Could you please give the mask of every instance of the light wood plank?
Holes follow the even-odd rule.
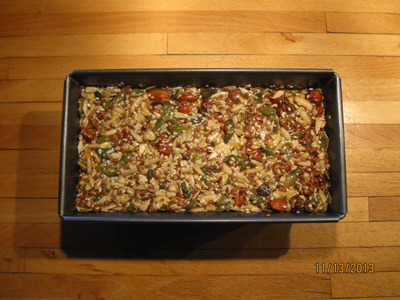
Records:
[[[368,101],[372,100],[379,101],[400,101],[400,79],[394,78],[343,78],[342,81],[342,95],[344,101]]]
[[[1,37],[0,42],[2,46],[0,49],[0,57],[31,57],[40,56],[44,57],[55,56],[116,55],[161,54],[165,54],[167,50],[167,38],[166,34],[156,33],[133,33],[131,34],[115,34],[109,35],[105,34],[87,35],[32,36],[30,37]]]
[[[63,80],[53,80],[8,80],[0,81],[0,103],[5,102],[32,102],[55,101],[62,101],[63,97]]]
[[[43,197],[56,198],[58,190],[58,174],[37,174],[33,175],[27,174],[0,174],[0,197],[35,197],[39,198]]]
[[[378,272],[371,274],[332,274],[332,298],[341,297],[377,297],[396,296],[400,296],[400,272]]]
[[[400,222],[340,222],[336,223],[271,224],[250,224],[244,225],[222,224],[217,227],[212,224],[188,225],[183,228],[177,225],[145,224],[62,224],[22,223],[0,223],[0,248],[10,248],[14,247],[33,248],[41,247],[71,249],[134,249],[139,251],[151,249],[179,249],[183,250],[198,249],[223,249],[227,250],[256,249],[296,249],[374,247],[400,247],[400,237],[398,233],[400,229]],[[157,233],[157,242],[153,235]]]
[[[145,299],[204,299],[204,287],[207,287],[207,298],[218,299],[241,299],[246,296],[252,299],[265,299],[265,293],[260,291],[267,291],[273,281],[276,287],[267,293],[270,297],[299,298],[330,298],[330,281],[328,275],[313,276],[309,275],[276,275],[254,276],[219,276],[215,277],[197,276],[171,276],[167,277],[161,276],[121,276],[116,277],[89,275],[72,275],[68,276],[60,275],[28,274],[0,274],[0,288],[3,292],[2,297],[9,299],[33,298],[42,299],[69,299],[74,298],[89,299],[112,299],[118,290],[118,298],[127,299],[135,295],[136,298]]]
[[[19,1],[11,0],[0,0],[0,5],[1,9],[0,11],[0,15],[19,14],[39,13],[41,10],[41,0],[17,0]]]
[[[99,2],[95,0],[86,0],[82,1],[72,0],[42,0],[42,11],[45,13],[88,12],[153,11],[224,11],[230,10],[235,11],[319,11],[323,12],[328,11],[359,12],[378,12],[399,13],[400,9],[396,0],[366,1],[361,6],[358,0],[349,0],[345,1],[339,0],[322,0],[318,1],[306,0],[271,0],[252,1],[238,0],[234,1],[222,0],[205,0],[200,2],[181,0],[171,2],[167,0],[151,0],[143,2],[128,2],[121,0],[106,0]]]
[[[80,69],[145,68],[307,68],[334,69],[341,77],[362,78],[400,78],[400,57],[371,57],[349,56],[309,56],[287,55],[181,55],[153,55],[144,57],[140,55],[136,56],[116,56],[66,57],[20,58],[9,59],[10,69],[9,79],[64,79],[68,73],[76,69]]]
[[[353,13],[333,12],[329,12],[326,14],[327,22],[327,28],[328,32],[353,33],[371,33],[376,34],[380,33],[385,34],[400,34],[400,14],[386,13],[388,14],[368,13]]]
[[[25,249],[6,248],[2,249],[0,247],[0,272],[4,273],[11,272],[25,272]]]
[[[170,33],[168,36],[168,54],[270,54],[275,55],[279,54],[324,55],[384,55],[391,56],[400,55],[399,40],[397,36],[385,35],[339,34],[299,33],[230,33],[229,35],[220,33]]]
[[[399,247],[373,247],[371,248],[336,248],[314,249],[282,249],[260,250],[199,250],[185,251],[173,250],[149,251],[142,256],[130,251],[118,250],[68,250],[64,251],[59,249],[27,249],[26,260],[26,272],[31,273],[72,274],[107,274],[140,275],[182,276],[189,275],[197,276],[234,275],[299,274],[316,274],[317,270],[315,264],[327,263],[353,262],[374,263],[375,270],[384,271],[400,271]]]
[[[399,124],[400,120],[399,116],[400,114],[400,101],[347,101],[343,103],[344,119],[344,123],[355,124]]]
[[[56,150],[0,150],[0,166],[2,166],[0,169],[0,174],[42,174],[51,173],[55,174],[59,172],[59,161],[60,151]]]
[[[7,79],[8,79],[9,71],[9,63],[8,59],[0,59],[0,80]]]
[[[55,126],[57,125],[52,126],[48,125],[44,126],[16,126],[12,125],[8,126],[0,126],[0,149],[60,149],[61,129],[61,125]]]
[[[212,11],[204,12],[200,11],[168,12],[163,11],[151,12],[144,12],[99,13],[45,14],[20,15],[4,16],[0,21],[0,36],[54,35],[65,34],[94,34],[139,33],[198,32],[326,32],[325,14],[318,12],[267,12],[257,11],[245,12],[223,11]]]
[[[400,125],[369,125],[347,124],[345,127],[345,141],[346,149],[369,149],[392,148],[399,148],[398,138],[400,135]]]
[[[0,103],[0,126],[13,125],[23,126],[27,126],[31,125],[34,126],[59,125],[61,124],[62,106],[62,102],[48,102],[44,103]]]
[[[342,222],[352,222],[369,221],[369,208],[368,197],[348,197],[348,212],[345,217],[345,218],[340,221]]]
[[[59,223],[61,219],[57,214],[58,204],[58,199],[54,198],[50,199],[46,199],[14,198],[0,198],[0,222],[32,223]]]
[[[400,197],[369,197],[369,215],[371,221],[400,221]]]
[[[389,196],[400,195],[400,172],[382,172],[380,173],[347,173],[347,180],[348,196]]]
[[[388,148],[374,149],[346,149],[346,168],[347,172],[400,172],[400,162],[398,158],[400,157],[400,148]]]

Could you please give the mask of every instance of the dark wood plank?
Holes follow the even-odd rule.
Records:
[[[58,209],[58,198],[35,198],[0,198],[0,222],[31,223],[59,223],[61,219],[60,218],[57,213]]]
[[[43,198],[41,197],[56,198],[58,195],[58,174],[37,174],[33,175],[27,174],[0,174],[0,197],[10,197]]]
[[[13,273],[18,272],[25,272],[25,249],[7,248],[0,248],[0,272],[4,273],[13,272]]]
[[[0,149],[60,149],[61,133],[61,125],[43,126],[16,126],[12,125],[8,126],[0,126]]]
[[[0,174],[42,174],[51,173],[55,174],[59,172],[59,160],[60,152],[57,150],[0,150],[0,165],[2,166],[0,169]]]

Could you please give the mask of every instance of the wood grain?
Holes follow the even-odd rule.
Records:
[[[350,124],[399,124],[400,120],[399,118],[400,112],[400,101],[380,101],[347,101],[343,103],[344,117],[344,122]]]
[[[373,150],[383,148],[399,148],[398,139],[400,132],[400,125],[360,125],[356,124],[352,125],[348,124],[349,125],[345,125],[345,141],[346,149],[365,149],[369,148]]]
[[[7,79],[8,79],[9,69],[9,63],[8,59],[0,59],[0,80]]]
[[[400,272],[377,272],[372,274],[332,274],[332,297],[365,297],[400,296]],[[380,288],[384,285],[384,289]]]
[[[0,81],[0,103],[9,102],[25,102],[62,101],[63,93],[63,80],[55,80],[52,79],[48,80],[6,80]]]
[[[369,197],[369,213],[371,221],[400,221],[400,197]]]
[[[396,34],[400,34],[400,15],[391,13],[384,14],[370,13],[357,13],[329,12],[326,14],[327,24],[327,32],[354,33],[369,33]]]
[[[16,15],[4,16],[0,21],[0,36],[54,35],[65,34],[109,34],[132,33],[202,32],[303,32],[326,32],[325,14],[318,12],[267,12],[259,11],[245,12],[223,11],[186,11],[180,12],[172,11],[168,12],[162,11],[154,12],[129,12],[111,13],[107,12],[99,13],[46,14]]]
[[[384,196],[389,196],[400,195],[400,172],[383,172],[379,173],[348,173],[347,176],[348,196],[373,196],[377,195]]]
[[[135,254],[130,251],[116,250],[101,251],[85,250],[70,250],[66,253],[59,249],[27,249],[26,258],[26,273],[71,274],[113,274],[117,269],[119,274],[126,275],[197,276],[233,275],[237,274],[246,275],[289,274],[316,274],[316,263],[340,262],[344,260],[357,262],[359,261],[374,262],[376,270],[383,271],[400,271],[400,259],[392,260],[400,250],[400,247],[372,247],[370,248],[336,248],[314,249],[297,249],[245,250],[238,252],[234,250],[218,250],[170,251],[166,250],[154,251],[148,251],[145,255]],[[87,258],[91,258],[89,264]]]
[[[0,11],[0,15],[17,14],[39,13],[41,10],[41,0],[21,0],[17,1],[11,0],[0,0],[0,5],[2,9]]]
[[[59,172],[59,162],[60,150],[0,150],[0,164],[3,168],[0,168],[0,174],[19,174],[17,173],[26,174],[42,174],[51,173],[55,174]]]
[[[0,149],[60,149],[61,133],[61,125],[29,126],[14,126],[16,125],[2,126],[0,124]]]
[[[25,198],[35,197],[39,198],[43,197],[56,198],[58,195],[58,174],[35,174],[35,175],[19,173],[20,174],[0,174],[0,197],[27,197]]]
[[[15,37],[1,37],[0,42],[2,46],[0,49],[0,57],[13,57],[58,56],[115,55],[164,54],[167,52],[167,38],[166,34],[156,33],[133,33],[131,34],[117,34],[109,35],[105,34],[85,35],[63,35],[55,36],[51,35],[43,36]]]
[[[59,223],[61,219],[57,214],[58,206],[58,199],[54,198],[33,198],[0,198],[0,222],[30,223]]]
[[[340,34],[298,33],[231,33],[228,35],[221,33],[170,33],[168,36],[168,54],[270,54],[274,55],[279,54],[324,55],[388,55],[400,55],[400,49],[398,46],[399,40],[397,36],[385,35]]]
[[[276,275],[254,276],[218,276],[214,277],[200,276],[183,276],[175,277],[155,276],[151,277],[118,275],[115,279],[108,276],[82,275],[73,275],[69,276],[61,275],[23,274],[0,274],[0,290],[2,290],[2,297],[8,299],[18,299],[30,297],[36,299],[78,299],[112,299],[117,290],[119,297],[126,299],[132,296],[142,299],[204,299],[202,294],[205,286],[207,287],[207,297],[215,299],[242,299],[247,296],[253,299],[265,299],[265,293],[260,291],[269,290],[271,280],[278,286],[267,293],[272,297],[301,298],[328,298],[330,294],[330,286],[329,275]]]
[[[400,172],[400,162],[398,159],[400,156],[400,148],[392,148],[370,149],[366,148],[364,149],[346,149],[346,168],[347,172]]]
[[[4,273],[13,272],[25,272],[25,249],[13,248],[0,248],[0,272]]]
[[[315,55],[311,56],[291,55],[180,55],[152,55],[144,57],[140,55],[134,56],[108,56],[101,55],[88,57],[77,56],[73,57],[13,58],[9,59],[9,79],[64,79],[68,73],[76,69],[87,69],[140,68],[311,68],[334,69],[342,78],[400,78],[400,57],[373,57],[351,56],[325,56]],[[53,68],[48,68],[49,64]]]
[[[339,222],[341,223],[269,224],[251,224],[247,225],[221,224],[218,228],[211,224],[207,225],[189,225],[184,228],[175,225],[111,224],[72,224],[32,223],[0,223],[0,248],[20,247],[35,248],[39,247],[52,248],[60,248],[63,242],[63,249],[129,249],[146,251],[150,249],[179,249],[183,250],[196,249],[208,249],[235,250],[248,249],[297,249],[365,247],[400,247],[400,237],[398,233],[400,229],[400,222]],[[195,230],[196,235],[192,236]],[[153,239],[157,235],[158,239]]]
[[[400,9],[397,0],[367,1],[362,5],[356,0],[340,1],[342,0],[323,0],[319,1],[305,0],[295,1],[297,0],[272,0],[250,1],[241,0],[232,2],[228,0],[206,0],[199,2],[194,2],[182,0],[174,1],[163,0],[159,1],[155,0],[151,0],[143,2],[128,2],[121,0],[107,0],[99,2],[95,0],[86,0],[82,1],[72,0],[42,0],[42,13],[91,12],[109,12],[132,11],[225,11],[229,10],[234,11],[318,11],[369,12],[376,12],[399,13]]]
[[[396,78],[344,78],[342,81],[342,95],[344,101],[372,101],[370,100],[379,101],[400,101],[400,79]]]
[[[348,197],[347,202],[348,200],[348,212],[345,217],[341,222],[352,222],[369,221],[369,206],[368,197]]]
[[[46,102],[48,103],[43,103],[38,106],[37,103],[0,103],[0,126],[10,125],[23,126],[21,125],[27,126],[31,125],[34,126],[59,125],[61,124],[62,104],[61,102]]]

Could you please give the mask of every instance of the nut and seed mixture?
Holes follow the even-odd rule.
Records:
[[[79,110],[80,116],[79,154],[80,178],[76,203],[78,211],[110,212],[163,211],[227,211],[232,210],[250,212],[272,211],[291,212],[325,212],[332,199],[329,192],[329,164],[327,150],[329,141],[324,129],[326,123],[321,91],[316,89],[273,87],[268,88],[227,86],[222,88],[170,87],[133,88],[121,85],[110,87],[82,87]]]

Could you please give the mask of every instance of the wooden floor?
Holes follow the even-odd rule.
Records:
[[[233,0],[172,1],[164,0],[132,1],[101,0],[0,0],[0,299],[220,299],[315,298],[400,299],[400,2],[396,0],[270,0],[251,1]],[[141,225],[88,226],[61,224],[57,213],[58,172],[63,79],[73,69],[96,68],[327,68],[335,70],[342,77],[346,148],[349,213],[340,223],[307,224],[171,226]],[[344,272],[340,272],[340,263],[344,264]],[[358,270],[351,263],[361,264]]]

